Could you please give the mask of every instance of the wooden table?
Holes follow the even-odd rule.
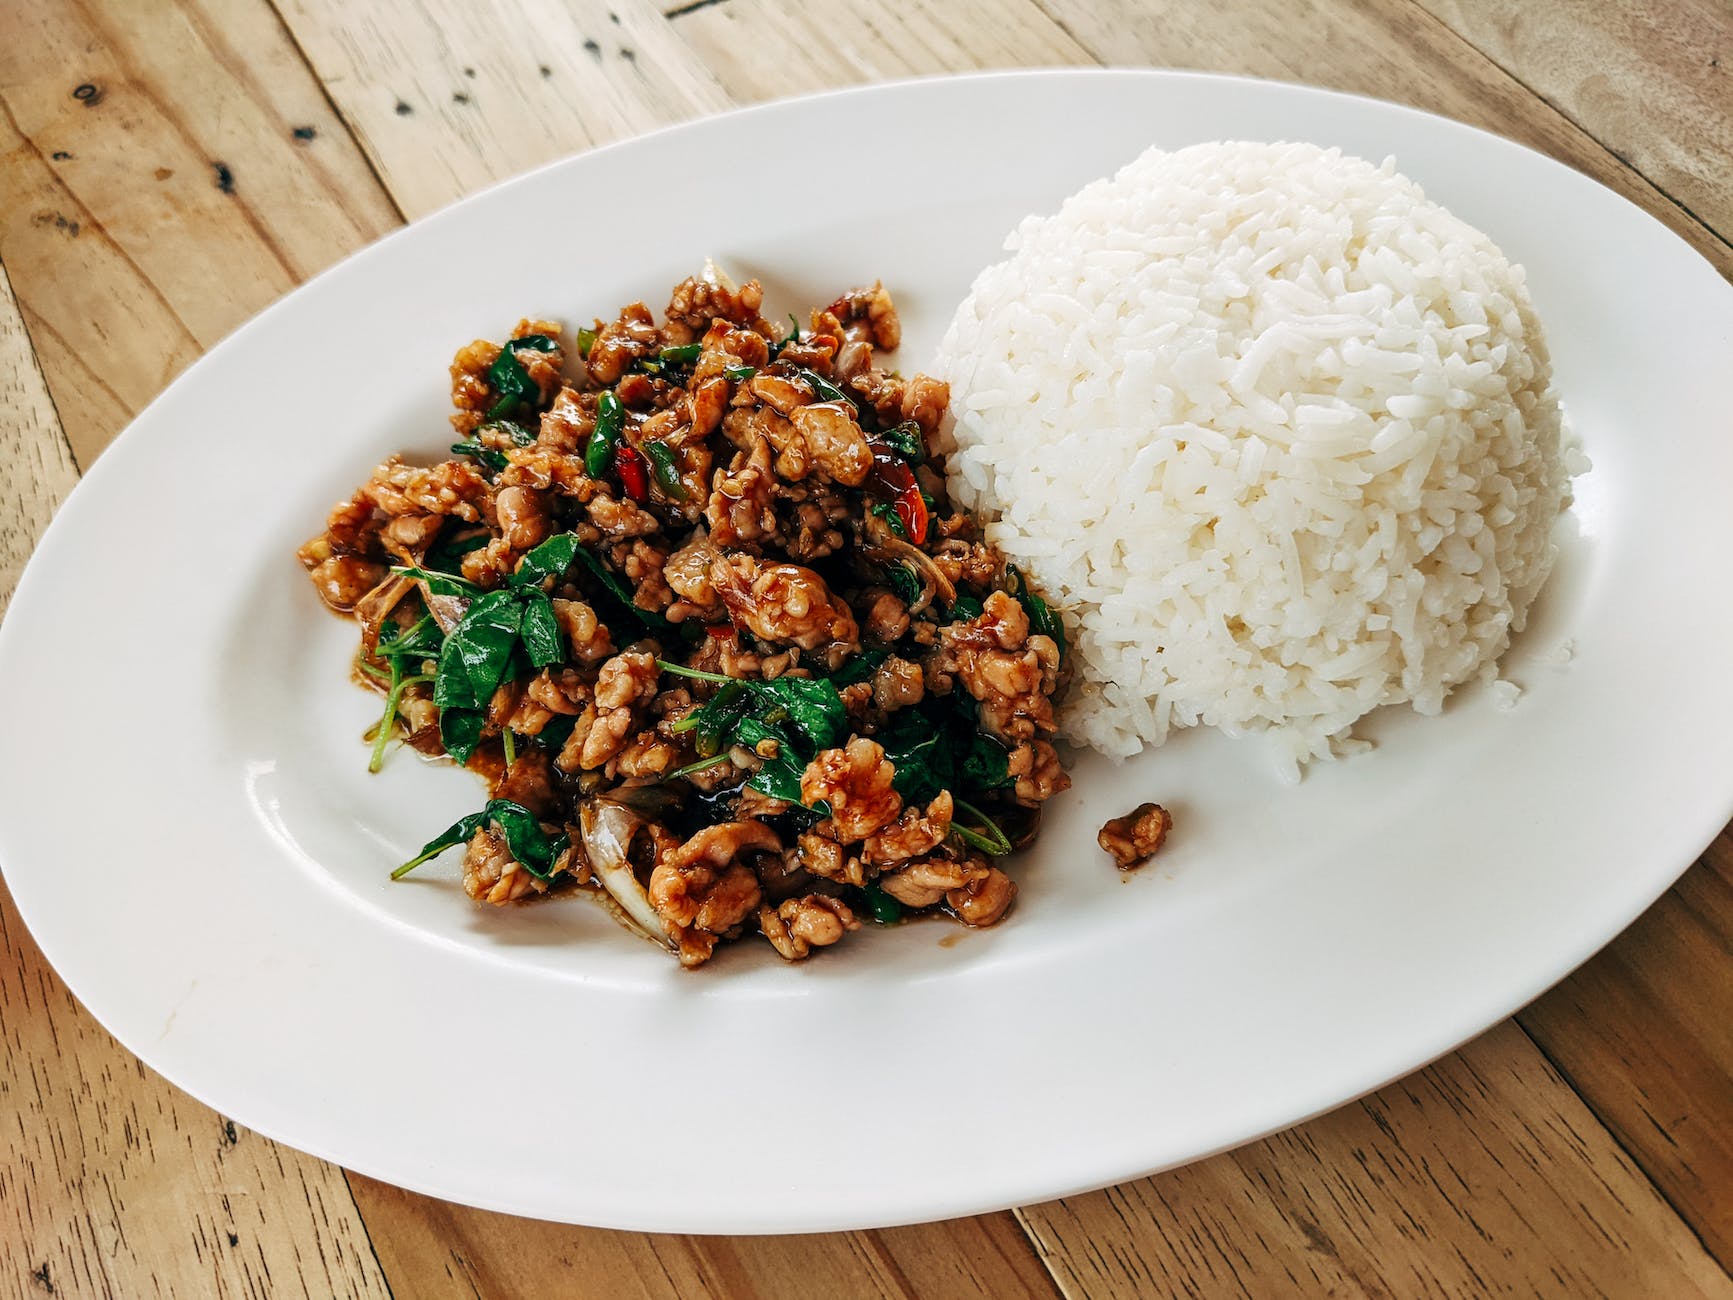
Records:
[[[563,154],[740,103],[886,78],[1018,65],[1129,63],[1201,68],[1312,82],[1411,103],[1507,134],[1580,168],[1659,216],[1728,274],[1733,256],[1733,7],[1721,0],[1551,0],[1210,0],[1110,18],[1087,0],[935,0],[878,7],[829,1],[697,0],[664,10],[644,0],[3,0],[0,30],[0,606],[56,504],[120,428],[194,358],[250,315],[355,248],[480,186]],[[0,889],[0,1294],[9,1295],[786,1296],[1483,1295],[1733,1296],[1733,839],[1725,833],[1667,896],[1601,955],[1523,1012],[1429,1069],[1296,1130],[1190,1167],[1091,1195],[946,1224],[805,1238],[660,1237],[544,1225],[456,1207],[369,1181],[251,1134],[166,1085],[96,1026],[46,965]]]

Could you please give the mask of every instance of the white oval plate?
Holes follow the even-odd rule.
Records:
[[[1168,1167],[1298,1121],[1420,1066],[1519,1007],[1604,944],[1668,886],[1733,813],[1733,583],[1729,583],[1733,290],[1661,224],[1574,171],[1490,134],[1388,104],[1285,85],[1159,72],[1062,73],[914,82],[750,109],[568,160],[449,208],[319,277],[225,341],[144,412],[73,494],[30,564],[0,638],[0,859],[25,920],[72,990],[123,1043],[179,1086],[256,1130],[365,1173],[453,1200],[544,1218],[640,1229],[743,1232],[826,1230],[938,1218],[1054,1197]],[[1561,532],[1562,561],[1507,669],[1527,691],[1512,711],[1469,689],[1438,719],[1378,715],[1375,751],[1283,787],[1259,745],[1190,733],[1122,768],[1086,758],[1019,874],[1023,895],[1008,923],[980,934],[932,923],[858,935],[819,959],[788,967],[753,943],[690,975],[582,899],[499,911],[463,899],[454,855],[395,885],[386,870],[482,797],[475,778],[400,754],[370,779],[360,738],[378,702],[348,683],[352,627],[323,613],[291,552],[382,455],[444,448],[446,363],[456,345],[538,314],[576,321],[641,296],[655,304],[706,256],[765,281],[776,314],[882,276],[905,313],[904,367],[920,367],[970,280],[1013,224],[1147,147],[1232,137],[1312,140],[1397,164],[1528,267],[1571,417],[1595,463]],[[1157,863],[1124,881],[1092,842],[1101,820],[1151,796],[1175,809],[1178,827]]]

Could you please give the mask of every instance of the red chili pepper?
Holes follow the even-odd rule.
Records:
[[[736,634],[736,630],[732,625],[726,624],[707,625],[706,630],[709,636],[715,639],[724,640],[733,638]]]
[[[627,495],[635,502],[643,503],[648,498],[648,474],[644,457],[635,448],[623,443],[618,448],[616,456],[616,468]]]
[[[898,517],[907,531],[912,542],[918,546],[924,543],[929,524],[929,512],[917,485],[913,484],[911,475],[911,484],[906,490],[899,492],[893,504]]]
[[[873,467],[868,476],[867,488],[890,498],[897,516],[912,542],[917,545],[923,544],[928,530],[929,514],[914,474],[905,461],[887,446],[876,442],[869,444],[873,452]]]

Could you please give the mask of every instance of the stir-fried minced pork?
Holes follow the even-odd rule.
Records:
[[[505,904],[572,887],[606,891],[619,915],[696,967],[723,942],[757,933],[790,962],[908,912],[940,911],[971,927],[998,922],[1015,897],[1010,855],[1038,833],[1040,804],[1069,786],[1053,744],[1054,700],[1066,676],[1064,627],[1052,609],[948,501],[935,438],[949,398],[943,382],[875,365],[902,337],[896,310],[882,284],[855,290],[812,312],[805,330],[767,322],[759,283],[733,286],[712,269],[675,287],[662,321],[640,302],[563,340],[557,323],[523,319],[503,344],[479,340],[459,350],[451,366],[453,456],[428,466],[389,457],[299,553],[322,600],[361,624],[358,676],[387,697],[372,749],[375,771],[393,739],[467,765],[489,779],[490,802],[437,837],[398,876],[448,848],[464,846],[463,887],[478,903]]]
[[[1163,806],[1147,801],[1126,815],[1108,820],[1098,833],[1097,840],[1101,848],[1112,856],[1120,870],[1131,870],[1144,864],[1160,850],[1172,826],[1172,816]]]

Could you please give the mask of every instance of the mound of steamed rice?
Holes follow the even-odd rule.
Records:
[[[952,386],[956,449],[948,464],[953,497],[988,518],[988,537],[1036,576],[1067,615],[1077,678],[1060,714],[1065,737],[1121,757],[1162,741],[1172,729],[1207,724],[1233,735],[1269,730],[1289,767],[1351,747],[1351,725],[1376,706],[1402,702],[1435,714],[1455,684],[1491,676],[1555,558],[1549,532],[1569,496],[1547,349],[1518,266],[1393,169],[1308,145],[1229,143],[1151,152],[1068,199],[1055,216],[1026,218],[1007,241],[1008,258],[980,273],[942,343],[937,370]]]

